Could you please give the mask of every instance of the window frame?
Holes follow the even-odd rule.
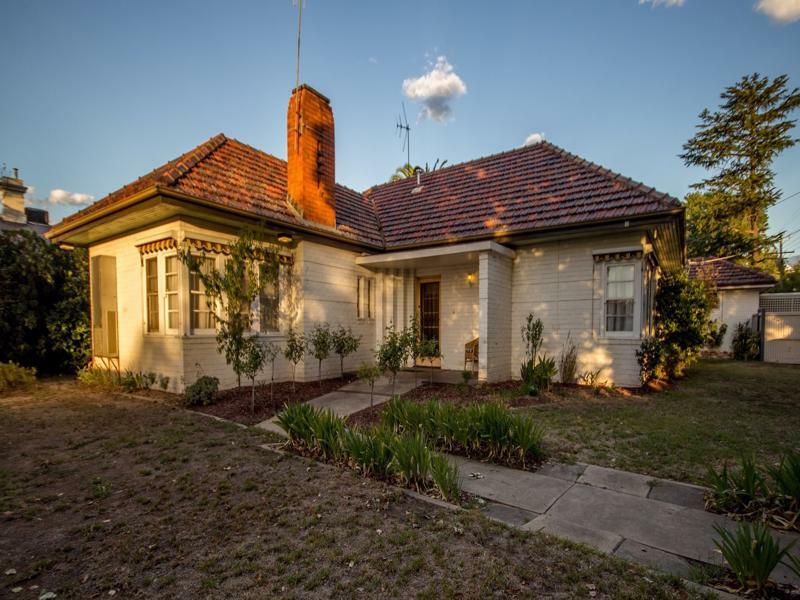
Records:
[[[192,286],[193,272],[187,268],[188,275],[186,288],[187,290],[188,330],[188,334],[194,336],[202,336],[215,335],[217,331],[216,324],[213,315],[214,311],[217,307],[208,306],[207,300],[205,303],[212,324],[211,328],[194,327],[194,312],[207,312],[203,310],[195,311],[192,306],[194,297],[198,296],[207,297],[205,290],[202,292],[192,290]],[[200,255],[194,255],[199,261],[209,261],[214,269],[218,269],[218,259],[216,256]]]
[[[356,305],[357,319],[361,321],[375,320],[375,300],[376,278],[363,275],[358,275],[357,279],[356,294],[357,298]]]
[[[263,308],[262,301],[263,287],[259,292],[255,299],[254,306],[258,321],[257,326],[257,333],[260,335],[273,335],[281,333],[281,315],[282,293],[283,289],[282,282],[285,272],[285,265],[279,262],[277,272],[277,279],[271,284],[275,286],[273,303],[275,311],[274,320],[274,327],[266,328],[264,323],[262,310]]]
[[[143,313],[145,334],[152,335],[161,333],[161,271],[159,267],[159,255],[145,257],[143,265],[144,296]],[[155,302],[155,328],[152,327],[151,317],[153,316],[150,303],[153,298]],[[152,277],[148,270],[150,264],[155,264],[155,275]],[[150,284],[153,280],[155,284],[155,290],[151,291]]]
[[[603,262],[602,281],[602,294],[601,329],[603,337],[614,339],[638,339],[642,337],[642,262],[640,258],[636,260],[614,261]],[[609,300],[608,296],[609,270],[614,267],[624,267],[633,266],[633,298],[632,325],[631,330],[619,331],[611,331],[607,329],[608,307]]]
[[[181,304],[182,264],[177,255],[178,254],[169,253],[162,256],[164,264],[164,292],[162,298],[162,304],[164,315],[164,332],[167,334],[180,334],[182,318]],[[168,286],[168,277],[174,276],[175,280],[175,290],[170,290]],[[175,265],[175,271],[168,271],[167,264],[169,259],[174,259]],[[169,299],[170,295],[175,297],[176,307],[170,310]],[[173,327],[170,327],[170,315],[175,314],[176,319]]]

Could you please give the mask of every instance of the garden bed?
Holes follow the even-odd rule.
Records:
[[[274,383],[273,397],[271,397],[269,384],[256,386],[255,411],[251,411],[251,386],[245,386],[223,390],[217,393],[214,405],[189,407],[194,410],[247,425],[252,425],[271,418],[281,410],[284,405],[308,401],[319,396],[336,390],[355,379],[354,374],[345,374],[344,378],[323,379],[320,386],[318,381],[296,383],[293,391],[291,382]]]

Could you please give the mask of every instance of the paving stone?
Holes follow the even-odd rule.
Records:
[[[598,466],[588,465],[578,479],[578,483],[588,484],[597,487],[642,497],[647,497],[650,491],[652,477]]]
[[[706,488],[678,482],[658,479],[652,487],[648,497],[649,498],[682,506],[703,510],[705,506],[704,495],[707,491]]]
[[[722,564],[721,555],[716,551],[713,541],[717,535],[712,526],[719,525],[732,530],[736,525],[724,516],[618,492],[584,485],[574,485],[553,506],[548,513],[565,521],[579,523],[586,527],[618,533],[623,537],[674,554],[714,564]]]
[[[593,547],[605,553],[611,553],[624,539],[616,533],[585,527],[574,522],[566,521],[546,514],[539,516],[520,528],[529,531],[540,531]]]
[[[539,474],[572,482],[577,481],[587,467],[587,465],[578,463],[573,465],[558,463],[544,463],[536,472]]]
[[[337,390],[311,400],[307,403],[318,408],[333,410],[334,414],[344,417],[364,409],[370,407],[370,398],[369,394],[354,393],[345,391]],[[375,394],[373,400],[374,406],[389,401],[389,396]]]
[[[401,395],[417,387],[421,381],[419,378],[415,379],[413,373],[408,373],[402,372],[397,374],[397,379],[393,388],[390,377],[383,376],[376,380],[373,392],[377,395],[382,395],[391,396],[394,391],[394,395]],[[353,392],[366,394],[370,394],[370,386],[366,382],[358,381],[354,381],[340,388],[336,391],[343,392]]]
[[[490,518],[504,523],[512,527],[518,527],[532,520],[537,516],[536,513],[519,508],[493,502],[488,502],[482,507],[481,512]]]
[[[624,540],[614,552],[616,556],[659,570],[682,577],[688,577],[690,572],[689,563],[683,558],[656,548],[650,547],[631,540]]]
[[[568,489],[574,484],[563,480],[534,473],[502,467],[493,464],[476,462],[457,457],[451,457],[459,469],[463,490],[483,498],[537,513],[543,513]],[[480,473],[482,478],[470,477],[474,473]]]

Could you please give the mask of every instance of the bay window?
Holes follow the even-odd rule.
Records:
[[[198,272],[194,271],[189,273],[190,311],[190,326],[193,332],[213,330],[215,325],[211,307],[210,308],[207,294]],[[200,273],[207,274],[212,272],[215,268],[215,259],[211,257],[200,257],[198,260],[200,264]]]

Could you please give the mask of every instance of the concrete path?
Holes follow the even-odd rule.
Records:
[[[345,417],[371,406],[370,385],[357,380],[334,391],[308,401],[307,403],[318,408],[329,409],[339,416]],[[394,395],[401,395],[421,385],[422,379],[411,372],[399,372],[394,387]],[[372,404],[377,405],[387,402],[391,397],[393,388],[391,378],[382,375],[375,383]],[[285,436],[284,430],[277,424],[276,416],[255,426]]]
[[[464,490],[487,500],[484,511],[488,516],[524,530],[545,532],[589,545],[608,553],[683,577],[690,575],[690,560],[722,565],[724,560],[712,541],[718,537],[713,528],[717,525],[732,530],[737,526],[731,519],[702,510],[705,488],[607,468],[585,465],[547,465],[533,473],[452,457],[458,466]],[[800,585],[800,580],[781,565],[773,573],[773,580]],[[800,538],[800,534],[774,532],[783,545]],[[800,540],[792,551],[800,557]]]

